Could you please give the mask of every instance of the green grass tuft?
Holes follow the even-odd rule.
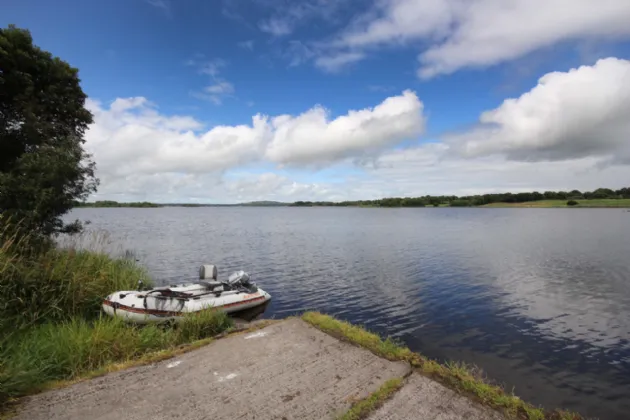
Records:
[[[322,330],[342,340],[350,342],[366,348],[376,354],[389,360],[404,360],[411,361],[416,355],[407,348],[400,346],[391,339],[382,340],[378,335],[365,330],[365,329],[320,313],[314,312],[307,312],[302,315],[302,319]]]
[[[483,404],[501,411],[510,418],[515,418],[531,420],[583,420],[582,416],[576,413],[561,411],[546,412],[542,409],[525,402],[515,395],[506,393],[501,387],[488,383],[479,369],[460,363],[448,362],[444,364],[438,363],[395,343],[389,338],[384,340],[379,336],[362,328],[317,312],[307,312],[302,315],[302,319],[317,328],[335,337],[367,349],[377,355],[393,361],[408,361],[416,371],[434,379],[451,388],[474,397]]]
[[[395,378],[387,381],[376,391],[368,396],[368,397],[354,403],[349,410],[338,418],[338,420],[359,420],[367,418],[371,413],[383,405],[383,403],[393,395],[396,391],[402,387],[403,382],[403,378]]]

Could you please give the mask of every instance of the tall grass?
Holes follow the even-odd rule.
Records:
[[[103,316],[91,321],[78,317],[57,323],[46,323],[30,329],[20,336],[19,340],[7,342],[0,354],[0,404],[16,397],[39,390],[50,381],[75,378],[87,372],[97,370],[112,363],[124,362],[158,350],[173,349],[180,345],[213,336],[232,327],[234,323],[224,312],[210,310],[187,315],[181,323],[172,327],[160,325],[132,326],[119,319]]]
[[[135,290],[140,279],[146,284],[151,282],[146,270],[129,259],[113,258],[106,254],[81,249],[52,247],[42,252],[33,253],[24,247],[29,242],[19,242],[13,237],[4,237],[0,250],[0,332],[9,328],[13,331],[18,331],[43,322],[54,322],[63,321],[78,316],[88,319],[93,319],[99,315],[103,297],[116,290]]]
[[[40,390],[49,381],[75,378],[88,372],[101,369],[112,363],[124,362],[158,350],[173,349],[180,345],[216,335],[232,327],[232,321],[224,312],[208,311],[187,315],[181,324],[172,327],[155,325],[141,327],[127,324],[120,320],[104,316],[101,312],[102,298],[116,290],[135,290],[140,279],[146,285],[152,283],[145,269],[136,264],[135,258],[116,258],[104,252],[105,236],[92,233],[76,238],[67,238],[56,246],[33,247],[33,240],[15,233],[16,229],[0,229],[0,407],[13,398]]]

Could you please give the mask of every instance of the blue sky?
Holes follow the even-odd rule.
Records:
[[[30,30],[36,44],[78,67],[96,121],[85,145],[94,155],[103,184],[94,199],[219,202],[234,202],[261,199],[277,200],[371,198],[396,195],[454,194],[493,191],[621,186],[628,177],[630,123],[625,121],[630,109],[627,86],[630,51],[630,3],[624,0],[512,0],[510,9],[489,0],[472,0],[465,11],[457,0],[313,0],[309,1],[249,0],[224,1],[170,0],[55,1],[3,0],[2,26],[12,23]],[[258,128],[251,120],[259,115]],[[596,104],[611,104],[610,110]]]

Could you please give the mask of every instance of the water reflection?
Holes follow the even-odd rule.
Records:
[[[281,317],[312,309],[320,310],[402,340],[413,349],[439,359],[462,360],[480,365],[490,376],[529,401],[549,407],[565,407],[605,419],[623,419],[630,410],[630,299],[630,217],[622,210],[494,209],[188,208],[155,209],[80,209],[70,216],[93,220],[93,227],[108,229],[116,242],[134,250],[159,281],[169,282],[192,279],[200,263],[218,263],[221,275],[244,268],[273,298],[264,316]]]

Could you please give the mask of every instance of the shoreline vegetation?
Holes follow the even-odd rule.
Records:
[[[3,229],[0,234],[0,412],[9,410],[17,398],[44,390],[54,381],[71,381],[94,371],[106,373],[111,365],[125,364],[164,352],[171,352],[233,329],[233,320],[221,311],[208,310],[190,315],[179,325],[151,325],[142,327],[128,324],[118,319],[109,317],[102,313],[101,304],[104,296],[118,290],[136,290],[140,279],[146,285],[151,285],[151,281],[145,269],[138,265],[133,258],[115,258],[104,253],[71,246],[52,246],[35,251],[29,241],[10,233],[12,229]]]
[[[497,208],[565,208],[569,207],[582,208],[630,208],[630,186],[616,190],[600,188],[590,192],[582,192],[578,190],[567,191],[548,191],[544,192],[498,193],[468,196],[441,196],[395,197],[371,200],[343,201],[339,202],[323,201],[298,201],[291,203],[272,201],[257,201],[234,204],[163,203],[102,201],[88,202],[75,201],[74,207],[116,208],[121,207],[144,208],[175,207],[281,207],[285,206],[298,207],[466,207]]]

